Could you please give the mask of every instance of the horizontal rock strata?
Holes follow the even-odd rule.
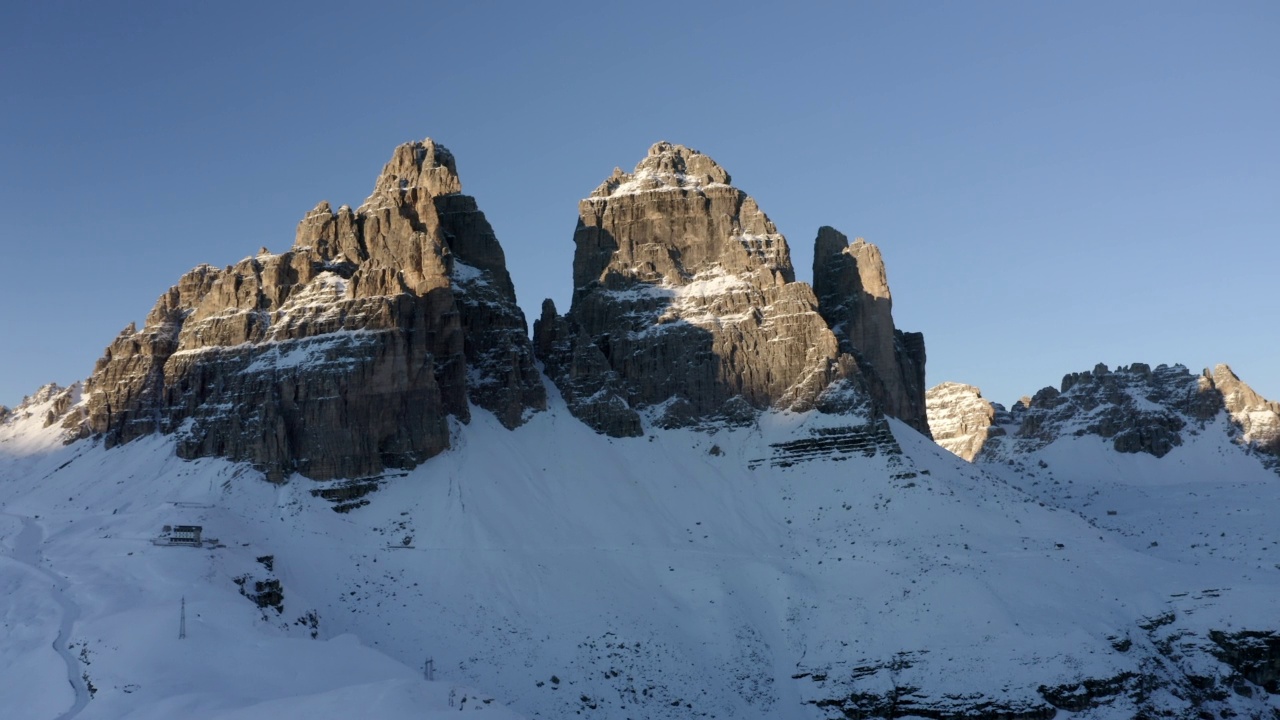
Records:
[[[643,433],[642,411],[663,427],[693,426],[708,422],[746,423],[761,409],[864,411],[876,415],[889,407],[867,392],[867,373],[873,360],[861,365],[819,312],[819,299],[808,284],[796,282],[786,240],[749,195],[731,185],[729,173],[705,155],[680,145],[657,143],[631,174],[617,170],[580,204],[573,272],[575,290],[569,312],[562,317],[548,300],[535,327],[535,348],[575,415],[600,432],[622,437]],[[919,353],[921,381],[924,357]]]
[[[499,243],[473,199],[463,194],[450,151],[428,140],[399,146],[377,180],[373,193],[360,208],[317,206],[299,224],[293,248],[279,255],[263,251],[224,269],[203,265],[188,273],[158,301],[141,330],[130,326],[109,346],[89,382],[87,428],[113,446],[152,432],[178,433],[178,451],[183,457],[219,456],[252,462],[277,481],[293,471],[318,479],[372,475],[391,467],[409,467],[449,447],[448,417],[469,420],[469,401],[496,414],[509,428],[521,424],[527,412],[545,408],[545,396]]]

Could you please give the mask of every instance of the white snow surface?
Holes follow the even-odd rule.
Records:
[[[602,199],[630,195],[636,195],[647,192],[698,191],[714,188],[728,188],[732,186],[716,182],[706,182],[703,176],[678,172],[653,170],[645,168],[625,176],[626,180],[609,190],[605,194],[588,198],[588,200]]]
[[[311,490],[338,486],[295,477],[276,487],[242,464],[176,459],[171,439],[154,435],[108,451],[89,440],[62,447],[53,428],[32,429],[40,413],[0,425],[0,678],[0,707],[20,718],[404,718],[464,716],[562,718],[823,718],[811,701],[910,684],[931,698],[974,696],[1002,702],[1038,702],[1037,686],[1112,676],[1134,663],[1112,640],[1137,634],[1134,624],[1177,608],[1198,630],[1274,627],[1280,615],[1280,535],[1267,519],[1280,501],[1275,477],[1216,433],[1203,433],[1162,459],[1117,455],[1093,438],[1070,438],[1040,450],[1047,465],[970,466],[894,420],[903,455],[838,455],[781,468],[760,462],[772,443],[798,439],[841,418],[785,413],[765,415],[754,427],[708,432],[659,430],[639,439],[609,439],[573,420],[553,389],[550,409],[511,432],[479,408],[468,426],[455,426],[453,448],[413,470],[380,477],[367,505],[342,514]],[[161,547],[150,542],[165,524],[200,524],[220,547]],[[280,580],[284,611],[254,606],[234,580]],[[892,669],[849,681],[853,667],[896,663]],[[179,640],[179,606],[186,599],[187,638]],[[1079,717],[1128,717],[1121,706]],[[435,659],[434,681],[422,679],[426,658]],[[316,639],[304,620],[318,615]]]

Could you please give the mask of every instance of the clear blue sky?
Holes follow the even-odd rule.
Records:
[[[809,279],[813,236],[824,223],[878,244],[886,258],[899,326],[926,335],[929,383],[964,380],[1004,403],[1098,363],[1229,363],[1262,394],[1280,400],[1280,2],[1146,2],[816,3],[785,9],[742,3],[297,3],[51,3],[10,3],[0,60],[0,230],[5,271],[0,346],[0,403],[12,405],[44,382],[83,379],[119,329],[143,318],[159,294],[196,263],[230,264],[265,246],[277,252],[290,247],[296,222],[320,200],[358,205],[396,144],[431,136],[456,152],[465,191],[477,197],[504,245],[521,303],[531,317],[548,295],[567,310],[577,203],[618,165],[629,170],[659,138],[690,145],[716,158],[789,237],[800,279]]]

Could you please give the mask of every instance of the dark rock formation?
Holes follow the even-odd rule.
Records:
[[[1172,610],[1138,620],[1123,638],[1115,635],[1112,646],[1117,655],[1114,671],[1085,676],[1076,670],[1059,675],[1051,682],[1030,687],[1005,682],[958,692],[954,687],[939,691],[936,666],[921,662],[930,651],[900,652],[884,660],[859,662],[851,668],[842,664],[806,667],[794,676],[805,703],[823,710],[827,718],[933,718],[939,720],[1046,720],[1065,712],[1082,717],[1167,718],[1275,718],[1270,696],[1280,692],[1280,636],[1271,631],[1205,632],[1189,626],[1179,619],[1194,612]],[[1214,591],[1184,599],[1194,604]]]
[[[709,157],[682,146],[658,142],[630,175],[618,170],[579,205],[572,306],[564,317],[548,302],[535,326],[535,348],[575,415],[600,432],[622,437],[643,433],[640,411],[646,411],[659,426],[676,427],[711,422],[741,423],[765,408],[880,413],[867,390],[868,371],[884,353],[869,345],[862,369],[849,348],[845,351],[819,311],[818,299],[809,285],[796,282],[786,241],[751,198],[730,184],[730,175]],[[923,343],[905,336],[898,354],[890,321],[888,357],[918,360],[922,384]],[[924,428],[923,389],[919,390],[919,422]],[[896,364],[890,378],[902,375]],[[898,386],[876,379],[882,387]]]
[[[1214,630],[1208,636],[1217,647],[1213,654],[1221,661],[1230,666],[1246,680],[1273,695],[1280,695],[1280,632],[1244,630],[1231,633]]]
[[[891,459],[891,465],[899,465],[902,450],[887,424],[880,421],[854,426],[817,428],[811,429],[807,437],[770,445],[770,457],[750,460],[748,466],[754,468],[767,464],[773,467],[790,467],[800,463],[819,459],[842,460],[856,456],[871,457],[881,454]]]
[[[925,349],[923,335],[919,333],[905,333],[895,328],[892,317],[892,300],[882,256],[878,248],[859,237],[850,245],[847,237],[832,227],[820,227],[815,243],[813,265],[814,291],[819,301],[819,310],[839,339],[841,351],[855,355],[874,398],[887,413],[903,420],[925,434],[930,435],[925,396]]]
[[[399,146],[377,180],[374,191],[358,210],[321,203],[300,221],[293,249],[281,254],[260,253],[224,270],[205,265],[188,273],[157,302],[141,331],[130,325],[108,348],[89,383],[87,428],[113,446],[152,432],[177,432],[182,457],[221,456],[254,463],[276,481],[293,471],[318,479],[372,475],[388,467],[411,467],[449,446],[448,415],[469,421],[469,402],[494,412],[507,427],[519,426],[527,411],[545,408],[545,397],[499,244],[473,199],[462,194],[452,154],[428,140]]]
[[[1181,431],[1191,422],[1198,426],[1213,418],[1221,408],[1221,396],[1181,365],[1161,365],[1153,370],[1147,364],[1135,363],[1112,371],[1100,364],[1090,371],[1065,375],[1059,389],[1047,387],[1036,393],[1021,416],[1021,424],[1013,435],[1018,449],[1024,451],[1037,449],[1064,435],[1095,435],[1111,440],[1115,450],[1128,453],[1144,452],[1160,458],[1183,442]]]

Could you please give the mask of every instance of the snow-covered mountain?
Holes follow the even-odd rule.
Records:
[[[1092,436],[1041,449],[1047,468],[969,466],[895,420],[888,436],[860,437],[820,413],[768,413],[747,428],[655,430],[641,438],[611,439],[573,419],[554,391],[549,410],[512,432],[483,410],[455,431],[455,448],[406,473],[353,481],[268,483],[247,466],[216,459],[178,460],[172,438],[157,435],[108,450],[91,440],[62,447],[57,424],[45,427],[40,405],[4,425],[5,581],[8,587],[6,671],[28,679],[13,700],[53,718],[74,702],[66,665],[95,689],[80,717],[157,717],[183,707],[201,717],[340,716],[333,708],[379,707],[371,716],[396,717],[401,708],[449,709],[447,696],[489,709],[502,704],[529,717],[941,717],[1125,717],[1230,712],[1268,718],[1275,713],[1275,619],[1280,616],[1280,555],[1269,510],[1280,500],[1274,475],[1206,431],[1163,457],[1117,455]],[[199,524],[218,544],[200,549],[152,545],[164,525]],[[419,681],[426,659],[435,659],[435,684]],[[187,639],[178,640],[180,602],[186,597]]]
[[[633,174],[617,173],[580,206],[575,304],[564,317],[547,307],[537,339],[501,348],[516,321],[499,249],[470,198],[460,196],[451,154],[427,143],[400,148],[362,209],[309,213],[288,256],[260,255],[216,276],[189,276],[160,302],[145,327],[120,336],[85,387],[46,388],[0,418],[0,581],[4,586],[0,705],[25,718],[453,717],[738,718],[995,718],[1280,717],[1280,534],[1273,529],[1280,484],[1266,464],[1270,405],[1238,386],[1165,368],[1090,373],[1009,413],[979,411],[1006,434],[986,429],[977,464],[956,457],[924,435],[923,339],[892,327],[879,252],[824,231],[831,272],[819,292],[794,281],[784,239],[720,167],[695,151],[659,143]],[[431,443],[397,425],[402,385],[424,401],[407,424]],[[970,398],[952,426],[978,428]]]

